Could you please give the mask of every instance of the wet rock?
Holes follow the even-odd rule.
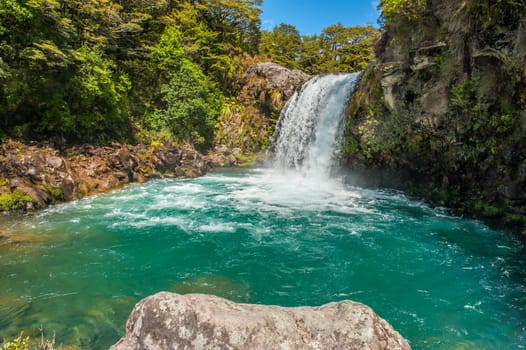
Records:
[[[250,66],[246,71],[240,82],[242,86],[238,101],[228,106],[228,113],[223,113],[220,118],[216,135],[216,143],[231,148],[240,148],[243,153],[259,152],[266,147],[273,132],[276,117],[280,112],[289,98],[311,77],[307,74],[298,70],[291,70],[276,64],[267,62],[268,63],[260,63]],[[220,164],[224,162],[226,167],[232,165],[228,158],[221,160],[219,156],[215,164]]]
[[[235,303],[218,297],[199,294],[191,294],[184,296],[178,294],[162,292],[142,300],[133,309],[126,326],[126,335],[110,350],[185,349],[379,349],[410,349],[408,343],[385,321],[365,305],[349,301],[328,304],[318,307],[305,307],[289,308]]]
[[[238,165],[238,160],[234,154],[232,149],[231,149],[225,145],[219,145],[214,148],[212,153],[207,156],[211,166],[214,167],[227,167],[234,166]]]
[[[143,182],[152,177],[168,176],[187,176],[194,177],[202,175],[208,170],[208,159],[202,156],[191,145],[148,147],[142,144],[130,147],[113,142],[110,146],[98,147],[91,145],[76,146],[59,151],[53,148],[36,144],[25,144],[9,140],[1,145],[0,156],[0,194],[12,195],[19,192],[31,197],[21,209],[30,210],[42,208],[58,202],[74,200],[86,195],[108,191],[133,181]]]
[[[503,196],[508,199],[516,200],[523,199],[524,197],[524,190],[520,187],[522,186],[514,185],[504,185],[498,187],[498,192]]]

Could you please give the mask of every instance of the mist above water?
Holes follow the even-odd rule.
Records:
[[[456,218],[407,198],[399,192],[387,190],[370,190],[350,186],[330,177],[337,155],[344,113],[358,74],[315,77],[291,100],[282,114],[274,141],[273,167],[217,172],[192,180],[167,179],[132,185],[122,190],[65,204],[9,222],[0,222],[6,230],[16,231],[20,244],[0,243],[0,336],[17,336],[22,329],[28,334],[42,324],[47,329],[56,331],[57,343],[95,349],[109,348],[123,333],[126,320],[133,306],[139,299],[160,291],[211,293],[241,302],[287,306],[318,305],[337,300],[350,299],[368,304],[407,338],[415,349],[523,349],[526,341],[526,249],[522,243],[499,231],[492,230],[477,222]]]
[[[300,92],[293,95],[284,108],[277,123],[276,132],[272,139],[271,151],[272,167],[279,169],[287,170],[292,169],[308,177],[327,179],[335,165],[339,152],[345,114],[352,93],[362,73],[353,73],[351,74],[331,74],[314,77],[303,86]]]

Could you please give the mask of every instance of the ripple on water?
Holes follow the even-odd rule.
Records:
[[[141,298],[162,290],[211,293],[240,301],[288,306],[315,305],[348,298],[370,305],[406,337],[415,349],[470,348],[521,349],[524,343],[526,331],[526,253],[525,245],[502,232],[491,230],[479,223],[449,216],[444,209],[431,209],[395,191],[378,191],[346,186],[338,181],[319,181],[288,173],[257,169],[244,172],[215,173],[193,180],[160,180],[54,207],[0,227],[14,227],[21,237],[45,237],[45,241],[5,245],[6,239],[0,239],[0,286],[9,286],[0,291],[0,335],[16,335],[20,329],[33,329],[42,323],[48,329],[55,329],[61,343],[93,348],[106,348],[122,335],[125,321],[133,305]]]

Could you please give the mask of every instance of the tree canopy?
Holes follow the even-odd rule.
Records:
[[[293,69],[300,69],[308,73],[313,74],[332,72],[354,72],[362,70],[372,61],[374,55],[372,47],[374,42],[379,37],[379,31],[371,26],[365,26],[345,27],[340,23],[324,28],[319,35],[307,36],[301,36],[298,30],[292,25],[282,23],[270,31],[264,31],[261,37],[260,54],[270,58],[277,63]]]
[[[186,141],[204,144],[211,141],[214,124],[225,100],[238,97],[241,72],[249,62],[255,62],[262,55],[288,67],[302,69],[312,74],[333,71],[353,71],[361,69],[372,59],[371,43],[378,32],[371,27],[347,28],[339,24],[327,28],[319,35],[302,37],[293,25],[282,24],[270,32],[260,30],[261,0],[135,0],[127,1],[91,0],[0,0],[0,132],[0,136],[42,140],[55,136],[65,137],[68,142],[104,142],[115,140],[134,142],[138,138],[165,137],[178,142]]]

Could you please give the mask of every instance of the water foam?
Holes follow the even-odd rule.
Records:
[[[362,73],[354,73],[352,74],[331,74],[315,77],[306,83],[299,93],[295,94],[287,103],[281,114],[273,140],[271,148],[273,152],[273,166],[282,169],[293,169],[313,178],[324,179],[328,178],[339,152],[339,146],[343,132],[343,121],[348,103],[352,93]]]

